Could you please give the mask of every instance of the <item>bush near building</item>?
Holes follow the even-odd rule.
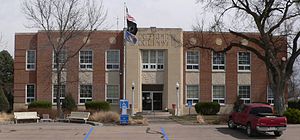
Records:
[[[40,108],[47,109],[51,109],[52,107],[52,103],[49,101],[45,101],[39,100],[41,101],[35,101],[31,103],[28,105],[28,109]]]
[[[195,105],[195,109],[198,114],[207,115],[213,115],[217,114],[220,110],[220,104],[215,102],[200,102]]]
[[[110,104],[108,102],[102,101],[90,101],[85,103],[86,110],[90,110],[101,111],[109,111],[110,109]]]
[[[300,110],[298,109],[292,108],[288,108],[284,113],[283,115],[286,116],[288,123],[295,124],[299,124],[300,122]]]
[[[300,110],[300,100],[296,101],[289,101],[288,104],[288,108],[292,108]]]
[[[62,102],[62,109],[65,111],[70,111],[77,110],[77,106],[75,101],[73,97],[69,94],[68,93],[65,97],[65,98]]]
[[[9,103],[2,89],[0,87],[0,112],[7,112],[9,109]]]

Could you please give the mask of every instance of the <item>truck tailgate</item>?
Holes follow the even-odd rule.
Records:
[[[278,117],[274,115],[270,116],[268,116],[260,117],[258,118],[258,122],[257,122],[259,126],[286,126],[286,118],[284,117]]]

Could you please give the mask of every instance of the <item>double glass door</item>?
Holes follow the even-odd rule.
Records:
[[[150,111],[158,110],[162,110],[162,92],[160,91],[143,91],[142,96],[142,109],[145,110],[149,110],[147,111],[152,110]]]

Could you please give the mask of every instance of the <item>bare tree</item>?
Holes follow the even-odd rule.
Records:
[[[103,26],[103,24],[106,19],[107,12],[105,11],[101,1],[100,3],[97,3],[93,0],[25,0],[22,9],[27,19],[32,22],[32,28],[37,28],[45,32],[48,41],[53,50],[54,66],[54,70],[56,74],[57,93],[56,97],[57,101],[57,110],[60,118],[63,114],[61,110],[61,103],[60,99],[61,95],[61,90],[62,82],[65,82],[62,78],[62,73],[69,60],[78,54],[80,50],[88,44],[90,38],[94,31]],[[77,50],[73,51],[69,51],[71,47],[67,44],[79,38],[83,39],[82,43],[77,46],[76,45]],[[75,46],[71,46],[74,48]]]
[[[215,15],[215,21],[212,27],[224,30],[225,29],[235,36],[245,39],[259,47],[244,45],[241,42],[233,41],[228,42],[227,46],[223,51],[229,50],[233,47],[238,47],[250,51],[263,61],[267,69],[269,83],[273,93],[274,92],[275,112],[282,115],[284,111],[285,97],[285,92],[287,89],[287,83],[293,72],[293,68],[296,59],[300,53],[299,44],[300,30],[297,24],[299,24],[300,12],[300,0],[230,0],[232,1],[224,0],[197,0],[198,3],[204,4],[205,10],[211,10]],[[247,31],[258,32],[257,36],[250,35],[246,33]],[[196,46],[201,48],[205,48],[205,46]],[[227,22],[232,21],[234,22]]]

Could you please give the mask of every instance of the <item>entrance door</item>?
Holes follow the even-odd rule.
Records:
[[[162,92],[153,91],[149,91],[149,92],[144,91],[142,95],[142,109],[145,110],[153,110],[151,111],[158,110],[162,110]]]

